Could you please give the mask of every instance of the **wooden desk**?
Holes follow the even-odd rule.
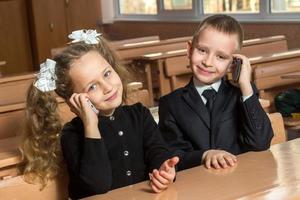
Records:
[[[208,170],[201,166],[179,172],[175,183],[165,191],[159,194],[155,194],[151,192],[147,181],[115,190],[103,195],[96,195],[85,199],[94,200],[130,200],[134,199],[143,200],[197,200],[201,197],[201,199],[216,199],[220,200],[225,199],[300,199],[300,139],[296,139],[288,142],[272,146],[270,150],[262,152],[250,152],[238,156],[238,163],[236,167],[225,170]]]
[[[291,73],[285,74],[280,77],[283,79],[300,79],[300,72],[295,72]]]

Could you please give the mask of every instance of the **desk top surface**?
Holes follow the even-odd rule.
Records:
[[[296,139],[285,143],[272,146],[270,150],[261,152],[249,152],[238,156],[238,163],[236,167],[230,169],[220,170],[207,169],[201,166],[186,170],[177,173],[177,178],[175,183],[170,186],[167,190],[159,194],[152,193],[147,181],[136,184],[111,191],[103,195],[97,195],[87,198],[91,200],[100,200],[104,199],[109,200],[131,200],[135,199],[150,200],[164,200],[168,199],[173,200],[190,200],[202,198],[203,199],[216,199],[220,200],[225,199],[300,199],[300,139]]]

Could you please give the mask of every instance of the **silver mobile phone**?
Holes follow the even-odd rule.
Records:
[[[86,99],[88,104],[89,104],[90,107],[98,116],[99,112],[89,99]]]

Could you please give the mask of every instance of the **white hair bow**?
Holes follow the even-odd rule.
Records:
[[[99,38],[97,37],[103,35],[95,30],[83,30],[85,29],[81,30],[74,31],[70,34],[68,35],[69,39],[73,39],[74,40],[70,42],[73,43],[80,42],[82,41],[86,43],[87,44],[98,44],[99,42]]]
[[[43,92],[47,92],[52,91],[56,89],[56,85],[55,81],[57,78],[55,74],[55,67],[56,63],[54,60],[48,59],[45,62],[40,65],[40,70],[38,74],[37,75],[37,80],[34,84],[34,86]]]

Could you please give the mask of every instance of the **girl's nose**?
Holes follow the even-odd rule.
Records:
[[[106,94],[110,92],[113,88],[112,84],[108,81],[103,81],[102,85],[103,89],[102,87],[103,91],[103,93]]]

